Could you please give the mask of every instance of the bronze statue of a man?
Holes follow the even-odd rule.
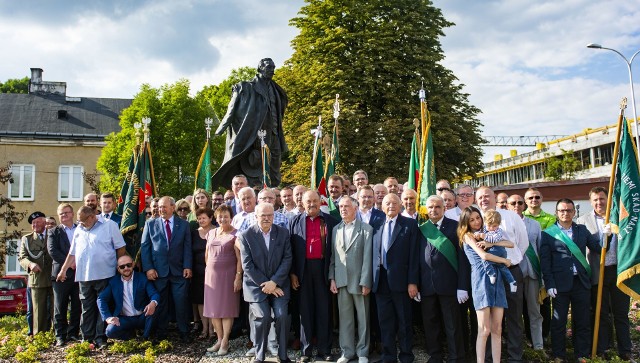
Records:
[[[281,180],[281,156],[288,151],[283,132],[282,121],[288,101],[286,93],[272,78],[274,74],[275,64],[271,58],[265,58],[259,61],[256,78],[248,82],[240,82],[232,87],[233,94],[226,113],[215,134],[220,135],[227,130],[225,154],[223,163],[212,178],[214,188],[221,186],[229,188],[233,175],[244,174],[251,186],[261,184],[262,176],[261,151],[261,142],[257,135],[259,130],[266,130],[265,142],[270,150],[270,158],[269,162],[271,187],[279,185]]]

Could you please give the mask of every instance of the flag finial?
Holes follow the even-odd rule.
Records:
[[[205,127],[207,134],[208,135],[206,137],[208,141],[210,138],[211,126],[213,123],[213,122],[212,118],[206,118],[204,122],[205,123]]]

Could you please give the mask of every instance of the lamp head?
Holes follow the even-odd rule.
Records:
[[[593,43],[589,43],[587,46],[587,48],[598,49],[602,49],[603,47],[599,44]]]

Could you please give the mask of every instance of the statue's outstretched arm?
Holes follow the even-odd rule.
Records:
[[[215,132],[215,135],[220,135],[225,132],[225,130],[229,127],[232,122],[234,111],[235,113],[236,105],[239,99],[239,88],[236,84],[233,88],[233,91],[231,99],[228,105],[228,108],[226,113],[220,124]]]

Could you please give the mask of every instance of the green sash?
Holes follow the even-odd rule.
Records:
[[[451,241],[431,222],[427,221],[419,226],[419,228],[422,234],[427,240],[431,244],[441,253],[442,253],[447,260],[449,262],[456,272],[458,272],[458,261],[456,251]]]
[[[543,231],[552,237],[564,243],[568,247],[571,252],[578,260],[587,272],[589,277],[591,276],[591,269],[585,257],[585,256],[579,248],[565,233],[561,231],[557,224],[553,224]]]
[[[537,255],[531,243],[530,243],[525,253],[526,256],[529,260],[533,269],[539,279],[541,276],[541,270],[539,257]]]

